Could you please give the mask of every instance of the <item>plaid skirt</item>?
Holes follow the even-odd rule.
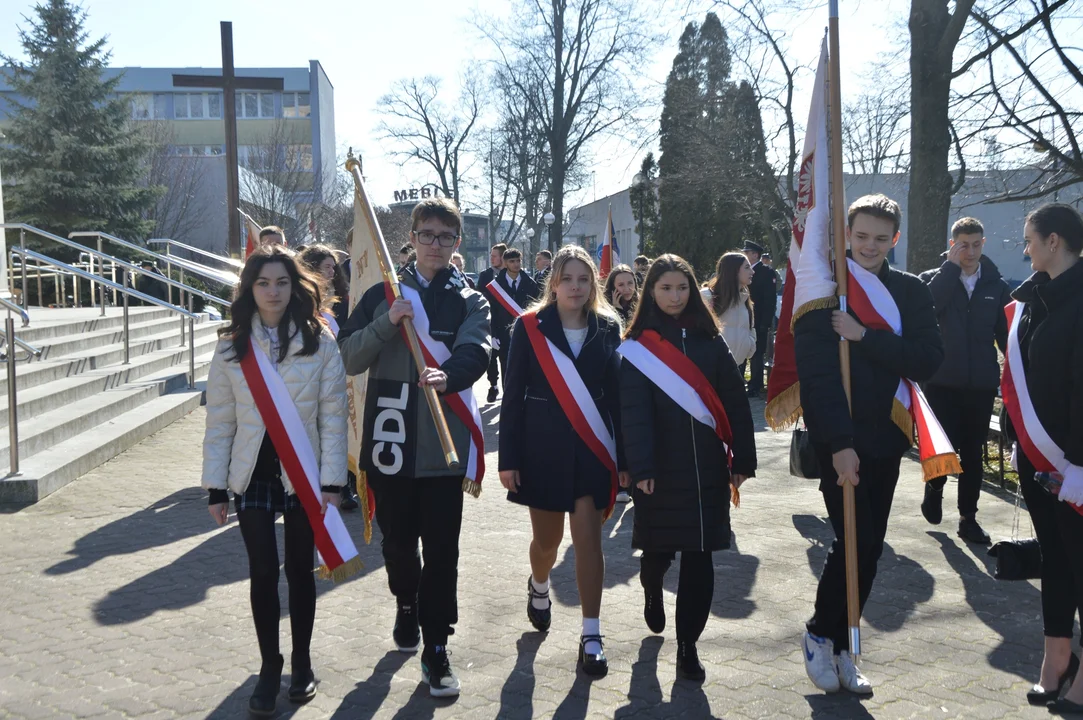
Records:
[[[234,505],[237,512],[245,510],[264,510],[279,513],[285,513],[302,507],[300,500],[295,493],[287,494],[283,485],[281,465],[269,435],[265,433],[250,482],[243,493],[234,493]]]

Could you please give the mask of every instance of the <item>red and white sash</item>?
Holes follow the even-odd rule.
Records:
[[[644,330],[638,339],[624,341],[619,348],[620,354],[696,420],[712,429],[723,443],[729,458],[732,462],[732,431],[723,405],[714,388],[698,366],[676,347],[654,330]]]
[[[320,465],[310,442],[303,422],[285,384],[265,352],[250,339],[248,352],[240,363],[243,374],[276,452],[312,527],[316,546],[322,565],[318,573],[337,582],[352,576],[363,567],[355,546],[337,508],[329,502],[321,515]]]
[[[465,476],[462,489],[475,497],[480,496],[482,479],[484,475],[484,437],[480,412],[471,387],[457,393],[444,394],[440,396],[468,430],[471,438]],[[427,366],[438,368],[451,357],[451,352],[445,344],[434,339],[430,334],[430,324],[419,293],[413,288],[400,283],[400,291],[403,297],[411,301],[414,313],[413,323]],[[394,302],[390,292],[390,286],[385,283],[385,292],[388,296],[388,303]]]
[[[611,477],[610,501],[602,519],[608,518],[612,511],[617,490],[617,462],[616,443],[572,360],[541,333],[536,313],[525,313],[520,318],[534,352],[550,386],[556,396],[562,410],[581,439],[610,473]]]
[[[520,318],[525,312],[514,299],[494,278],[486,287],[510,315],[514,318]]]
[[[893,419],[913,442],[915,424],[917,428],[917,442],[925,480],[961,472],[961,466],[952,443],[941,426],[919,386],[907,378],[901,378],[895,397],[896,406],[902,411],[893,411]],[[876,275],[863,268],[852,259],[847,259],[850,276],[854,282],[849,285],[848,303],[864,326],[871,329],[889,330],[898,336],[902,334],[901,313],[889,291]]]

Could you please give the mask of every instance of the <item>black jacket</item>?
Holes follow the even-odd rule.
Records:
[[[853,413],[851,418],[841,380],[838,335],[832,330],[830,309],[812,310],[798,319],[794,328],[795,353],[803,413],[812,441],[830,445],[831,452],[853,447],[860,456],[887,458],[903,455],[909,446],[908,439],[892,420],[893,399],[901,377],[920,383],[930,379],[943,361],[943,347],[931,293],[918,277],[893,269],[885,262],[878,275],[899,307],[903,329],[901,337],[888,330],[868,329],[862,342],[850,343],[850,354]]]
[[[920,277],[932,293],[944,346],[944,361],[928,384],[954,388],[994,390],[1000,383],[1000,367],[997,356],[996,345],[1003,352],[1006,346],[1007,330],[1006,316],[1003,309],[1011,300],[1010,289],[994,263],[984,255],[981,259],[980,276],[970,298],[961,281],[962,267],[946,260],[940,268],[925,272]]]
[[[1046,273],[1035,273],[1011,294],[1013,298],[1025,303],[1019,329],[1021,353],[1029,391],[1036,414],[1050,437],[1065,453],[1066,459],[1074,465],[1083,466],[1083,260],[1052,281]],[[1002,422],[1012,440],[1016,437],[1007,414],[1002,412]]]
[[[608,504],[611,481],[610,473],[579,436],[564,413],[546,378],[520,320],[516,320],[512,331],[500,417],[499,440],[499,470],[519,470],[521,483],[518,493],[509,493],[509,499],[540,509],[568,512],[574,510],[575,490],[585,487],[593,488],[596,499]],[[619,469],[624,469],[621,435],[619,389],[620,356],[615,352],[621,341],[619,326],[608,318],[591,313],[588,318],[587,339],[577,359],[573,357],[555,305],[550,305],[537,313],[539,331],[572,360],[610,431],[615,433]]]
[[[754,266],[754,274],[750,284],[749,292],[754,306],[754,323],[756,328],[770,328],[774,320],[777,306],[777,292],[779,277],[776,271],[772,268],[760,262]]]
[[[525,272],[520,272],[516,291],[512,291],[506,269],[501,269],[494,279],[518,305],[525,310],[538,297],[538,286],[532,278]],[[493,335],[500,339],[502,343],[508,338],[508,334],[515,319],[496,298],[492,298],[490,302],[492,321]]]
[[[730,501],[730,473],[724,446],[712,429],[697,421],[629,362],[621,363],[621,391],[623,434],[628,467],[634,482],[654,478],[656,487],[650,496],[636,489],[633,547],[649,551],[712,551],[730,547],[729,505]],[[686,331],[669,319],[656,318],[651,324],[666,339],[687,355],[711,382],[723,404],[733,433],[733,473],[754,476],[757,464],[753,423],[744,381],[721,335],[709,335],[697,330]]]

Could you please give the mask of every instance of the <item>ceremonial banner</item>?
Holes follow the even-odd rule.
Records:
[[[782,304],[775,341],[774,362],[769,379],[766,412],[766,420],[773,429],[780,430],[796,422],[801,413],[799,384],[794,352],[793,324],[805,313],[811,310],[838,306],[831,256],[829,192],[829,155],[827,106],[828,46],[825,38],[818,64],[799,175],[797,204],[792,228],[793,240],[790,246]]]
[[[620,263],[619,254],[619,250],[615,244],[614,235],[614,229],[612,217],[612,209],[610,205],[606,225],[603,235],[603,240],[599,250],[599,275],[604,280],[612,270],[613,267]]]

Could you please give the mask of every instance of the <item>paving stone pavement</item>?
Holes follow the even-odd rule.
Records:
[[[566,539],[553,574],[554,623],[547,636],[532,631],[524,613],[530,523],[525,510],[507,503],[496,476],[496,452],[489,452],[484,494],[465,503],[459,582],[460,623],[450,645],[465,690],[456,701],[434,701],[420,683],[419,659],[395,652],[390,636],[395,613],[377,543],[361,548],[365,573],[339,586],[320,582],[312,655],[322,685],[314,702],[297,709],[280,698],[279,717],[314,718],[781,718],[1040,718],[1048,713],[1025,705],[1024,693],[1036,676],[1041,656],[1040,594],[1032,584],[994,581],[984,548],[967,547],[954,533],[954,481],[948,487],[944,525],[929,527],[919,513],[922,488],[916,463],[905,460],[884,556],[863,625],[864,668],[877,688],[872,699],[822,695],[805,678],[799,642],[831,531],[815,483],[788,476],[788,434],[774,434],[762,426],[762,402],[754,400],[761,470],[742,490],[742,507],[733,511],[734,549],[715,554],[716,582],[713,612],[699,646],[708,679],[700,688],[675,679],[673,622],[677,567],[670,571],[665,598],[670,624],[663,636],[651,636],[642,619],[642,595],[630,543],[634,507],[620,507],[603,531],[607,566],[602,621],[611,670],[606,678],[592,682],[574,669],[580,627],[573,550]],[[243,718],[259,662],[247,597],[247,564],[235,517],[220,530],[209,519],[199,481],[204,413],[201,408],[33,507],[0,516],[0,718]],[[1010,534],[1014,506],[1008,497],[983,492],[981,518],[995,539]],[[482,409],[492,450],[499,406]],[[346,522],[360,539],[361,518],[354,512]],[[282,622],[283,648],[288,653],[289,622]],[[284,576],[280,586],[285,621],[287,604]]]

